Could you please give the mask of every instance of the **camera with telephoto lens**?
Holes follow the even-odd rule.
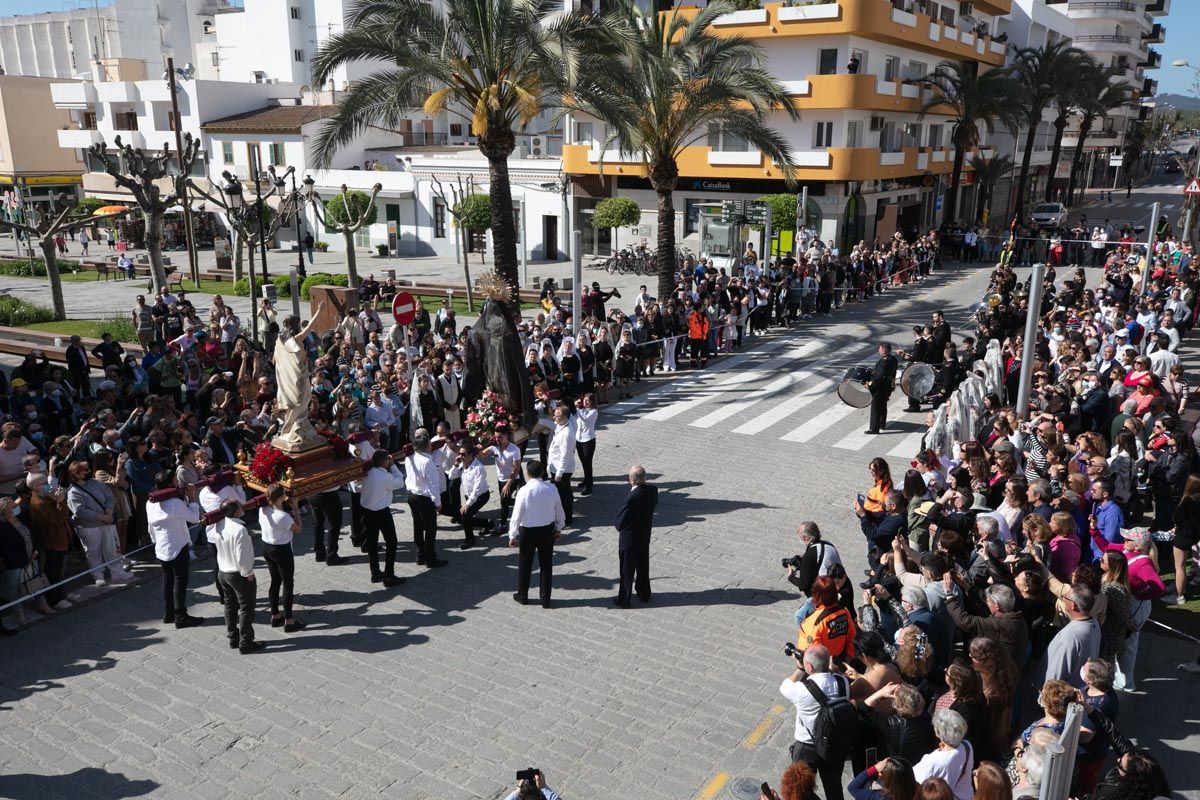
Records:
[[[785,558],[781,559],[781,565],[784,569],[790,567],[799,570],[802,562],[802,555],[795,555],[789,558]]]
[[[785,655],[792,658],[803,655],[803,650],[797,647],[794,643],[789,641],[785,643],[784,649]]]

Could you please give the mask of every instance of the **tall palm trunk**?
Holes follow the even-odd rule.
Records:
[[[1075,193],[1077,182],[1083,163],[1085,141],[1089,133],[1092,122],[1087,116],[1082,119],[1072,163],[1067,192],[1067,203],[1070,204],[1074,202]]]
[[[1019,221],[1023,219],[1024,215],[1025,193],[1033,148],[1037,130],[1036,124],[1030,126],[1026,139],[1025,146],[1019,178],[1013,216]]]
[[[65,305],[60,272],[57,263],[57,253],[53,236],[43,236],[39,244],[42,251],[51,292],[54,320],[61,321],[66,319]]]
[[[348,285],[352,288],[358,288],[360,281],[357,271],[354,236],[355,232],[351,230],[346,226],[341,226],[341,231],[344,238],[345,250],[345,258],[348,274]]]
[[[514,291],[514,299],[520,286],[511,186],[507,160],[515,148],[515,136],[510,129],[498,127],[479,137],[479,148],[488,161],[489,175],[489,199],[493,248],[493,262],[495,271],[507,281]],[[566,230],[570,230],[569,220],[564,220]],[[579,291],[579,287],[574,287],[572,291]],[[557,253],[546,256],[558,257]]]
[[[1060,114],[1054,121],[1055,133],[1052,148],[1050,163],[1050,171],[1044,193],[1044,202],[1050,202],[1053,197],[1054,182],[1059,159],[1061,155],[1062,143],[1067,123],[1067,117]]]
[[[956,221],[959,189],[961,182],[963,168],[965,157],[966,144],[962,141],[955,141],[955,154],[953,159],[950,183],[947,193],[942,221],[946,223],[952,223]]]
[[[673,202],[673,194],[678,182],[678,166],[672,158],[651,164],[650,175],[651,183],[657,194],[657,250],[656,254],[658,277],[657,295],[662,301],[671,296],[675,287],[675,274],[678,267],[676,262],[675,217]]]

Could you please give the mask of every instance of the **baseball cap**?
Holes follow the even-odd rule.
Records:
[[[212,416],[207,419],[205,423],[206,427],[210,427],[216,424],[224,423],[224,419],[220,417],[216,416]]]

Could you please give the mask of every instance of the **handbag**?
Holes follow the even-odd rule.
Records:
[[[44,573],[39,559],[31,558],[21,572],[20,578],[23,595],[30,595],[39,593],[49,588],[50,584],[49,579]]]

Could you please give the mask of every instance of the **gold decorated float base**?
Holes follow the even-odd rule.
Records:
[[[289,496],[297,500],[306,498],[361,478],[364,472],[363,462],[349,456],[338,458],[329,444],[289,456],[294,464],[278,482],[286,488]],[[258,480],[250,471],[248,462],[236,464],[236,467],[246,487],[262,492],[266,491],[266,485]]]

